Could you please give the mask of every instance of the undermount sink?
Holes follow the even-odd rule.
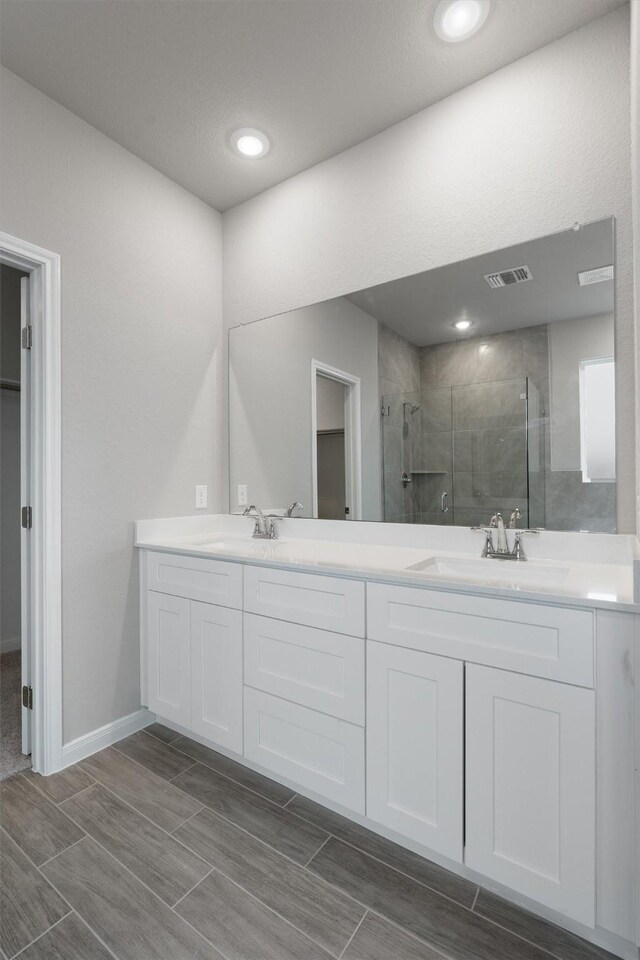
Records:
[[[482,558],[478,559],[448,558],[435,556],[412,565],[405,569],[456,579],[479,581],[484,583],[518,585],[558,585],[565,580],[569,572],[568,568],[543,564],[533,561],[519,561]]]

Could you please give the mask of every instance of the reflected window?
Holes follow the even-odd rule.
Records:
[[[584,483],[600,482],[613,482],[615,478],[615,375],[613,358],[607,357],[580,361],[580,406],[581,460],[582,478]]]

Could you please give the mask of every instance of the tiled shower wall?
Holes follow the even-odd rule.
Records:
[[[421,348],[421,388],[426,398],[436,397],[438,410],[445,407],[445,394],[451,394],[450,414],[438,417],[424,416],[422,423],[421,452],[425,469],[447,468],[445,450],[449,449],[450,474],[445,479],[454,506],[454,522],[458,525],[473,525],[487,522],[497,509],[507,516],[518,507],[522,515],[520,524],[545,525],[540,471],[531,481],[536,489],[536,517],[530,516],[527,485],[526,377],[538,388],[542,408],[547,411],[549,393],[547,327],[542,325],[485,337],[470,338]],[[428,523],[441,522],[441,478],[426,475],[422,483],[421,520]],[[539,451],[539,466],[544,467],[544,450],[542,446]],[[539,431],[538,442],[544,444],[544,431]]]
[[[389,398],[382,421],[383,441],[383,496],[384,520],[409,523],[417,521],[414,482],[404,487],[401,481],[403,470],[410,470],[419,455],[419,414],[405,416],[404,401],[418,403],[420,388],[420,350],[384,325],[379,323],[379,371],[381,400]]]
[[[385,519],[406,522],[471,525],[486,521],[497,508],[507,515],[517,506],[522,511],[521,525],[541,526],[549,529],[615,531],[615,484],[584,484],[579,471],[551,472],[549,434],[549,348],[546,324],[485,337],[472,337],[419,349],[381,324],[379,330],[381,395],[387,398],[388,415],[383,420]],[[529,379],[528,500],[527,495],[523,393],[525,377]],[[419,412],[412,415],[403,409],[403,400],[421,404]],[[403,489],[400,479],[403,469],[412,471],[412,483]],[[449,512],[442,512],[442,493],[448,492]]]

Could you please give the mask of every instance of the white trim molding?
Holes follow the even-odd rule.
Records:
[[[361,378],[312,358],[311,365],[311,454],[312,476],[312,517],[318,518],[317,461],[317,377],[320,376],[343,384],[347,387],[345,399],[345,459],[346,489],[350,514],[348,520],[362,520],[362,451],[361,428]]]
[[[59,255],[4,233],[0,233],[0,261],[29,274],[30,320],[32,327],[30,418],[31,456],[31,504],[33,511],[30,551],[31,581],[29,593],[31,636],[22,639],[29,644],[31,685],[35,693],[31,729],[33,770],[43,774],[54,772],[62,767],[62,642],[61,619],[61,360],[60,347],[61,303]]]
[[[137,711],[106,724],[102,727],[83,735],[64,745],[62,752],[62,767],[68,767],[145,728],[155,721],[155,715],[146,708],[141,706]]]

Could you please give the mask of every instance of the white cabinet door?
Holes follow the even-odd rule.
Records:
[[[242,693],[243,675],[242,612],[228,608],[199,602],[191,602],[191,711],[190,726],[193,731],[220,745],[242,754]]]
[[[191,720],[190,675],[190,602],[186,599],[148,590],[147,595],[146,627],[147,641],[147,707],[161,717],[189,728]]]
[[[462,861],[463,827],[463,664],[455,660],[369,641],[367,647],[367,816],[430,848],[458,861]]]
[[[357,638],[250,614],[244,614],[244,680],[247,685],[328,714],[364,726],[364,639]]]
[[[593,691],[486,667],[468,665],[466,679],[466,863],[470,868],[591,927],[594,923],[595,849],[595,707]]]
[[[361,727],[278,698],[245,686],[244,697],[245,731],[244,744],[245,756],[269,770],[361,814],[365,813],[365,762],[364,731]]]

